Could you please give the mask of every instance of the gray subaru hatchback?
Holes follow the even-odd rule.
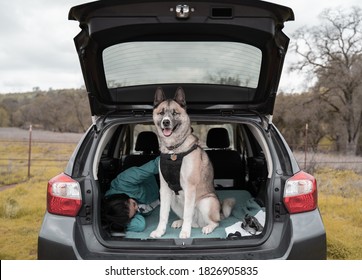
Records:
[[[317,184],[315,178],[300,169],[290,149],[272,121],[273,109],[289,39],[282,31],[285,22],[294,20],[293,10],[287,7],[256,0],[200,0],[190,1],[113,0],[93,2],[73,7],[69,11],[69,19],[79,21],[80,31],[74,39],[89,99],[93,123],[79,143],[63,172],[49,180],[47,188],[47,207],[38,239],[38,259],[298,259],[326,259],[326,234],[317,203]],[[215,191],[219,198],[234,198],[235,204],[229,217],[222,220],[217,228],[210,234],[202,234],[200,228],[192,228],[191,238],[179,238],[180,229],[170,227],[175,215],[170,213],[166,234],[159,238],[151,238],[150,233],[158,226],[159,206],[144,216],[146,225],[143,231],[116,230],[103,221],[105,195],[114,179],[123,171],[134,166],[140,166],[160,156],[158,137],[152,119],[154,92],[161,85],[167,97],[172,98],[177,88],[182,87],[185,91],[187,108],[194,134],[199,138],[200,145],[207,153],[213,166]]]

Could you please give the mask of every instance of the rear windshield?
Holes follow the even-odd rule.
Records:
[[[107,84],[109,89],[129,86],[158,84],[181,83],[217,84],[256,88],[258,84],[261,66],[262,54],[258,48],[245,44],[234,42],[132,42],[115,45],[107,48],[103,51],[103,58],[104,68]]]

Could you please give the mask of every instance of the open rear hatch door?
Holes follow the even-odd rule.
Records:
[[[193,2],[134,0],[130,1],[99,1],[73,7],[69,13],[69,19],[79,21],[81,31],[74,39],[90,101],[92,115],[98,116],[113,112],[151,111],[156,87],[163,86],[166,93],[171,98],[178,86],[184,87],[187,96],[188,110],[218,110],[225,109],[257,112],[264,115],[272,115],[278,86],[289,39],[282,31],[285,21],[294,19],[293,11],[287,7],[256,0],[198,1]]]

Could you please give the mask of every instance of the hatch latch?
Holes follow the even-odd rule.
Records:
[[[189,6],[189,5],[184,4],[180,4],[178,6],[177,4],[175,11],[176,13],[176,17],[179,18],[185,19],[189,17],[190,15],[191,10]]]

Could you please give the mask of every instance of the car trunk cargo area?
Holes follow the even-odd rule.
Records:
[[[262,130],[254,124],[248,124],[202,121],[194,121],[192,125],[194,132],[199,138],[201,144],[207,153],[214,169],[214,183],[216,194],[221,202],[225,199],[231,198],[235,199],[235,204],[229,217],[221,220],[219,226],[210,234],[202,234],[201,228],[192,228],[191,239],[214,239],[223,240],[262,239],[266,231],[268,212],[270,208],[267,191],[268,171],[267,156],[269,152],[265,143],[256,139],[261,139]],[[159,155],[157,138],[150,137],[153,133],[154,127],[152,123],[139,121],[136,123],[114,124],[105,129],[98,145],[99,149],[96,158],[97,183],[99,187],[101,196],[100,201],[110,186],[111,181],[121,172],[133,166],[139,166],[155,158]],[[126,241],[133,242],[139,240],[156,242],[149,234],[156,229],[159,219],[159,205],[154,210],[144,216],[146,221],[146,229],[141,232],[128,231],[122,232],[115,231],[99,223],[100,236],[106,241]],[[179,219],[171,210],[165,235],[159,239],[166,240],[179,240],[180,229],[171,228],[172,221]],[[131,147],[118,147],[119,139],[123,139],[122,143]],[[229,143],[227,147],[220,142]],[[119,150],[128,151],[121,154]],[[228,139],[224,140],[225,134]]]

